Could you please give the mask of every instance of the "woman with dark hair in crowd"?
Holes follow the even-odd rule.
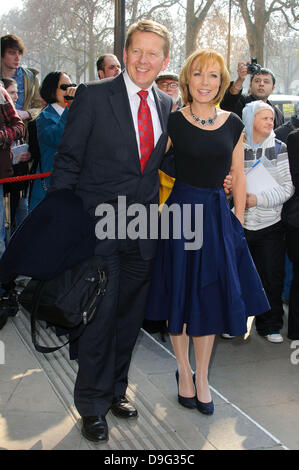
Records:
[[[41,159],[37,169],[38,172],[48,172],[52,170],[54,157],[63,134],[68,112],[68,104],[71,104],[76,92],[76,85],[71,83],[70,77],[66,73],[59,71],[48,73],[43,81],[40,90],[41,98],[48,104],[39,115],[36,121],[37,125],[37,133],[41,156]],[[34,181],[30,198],[29,209],[32,210],[44,197],[49,184],[49,176],[48,178],[38,179]]]

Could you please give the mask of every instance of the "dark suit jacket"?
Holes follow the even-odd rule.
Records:
[[[299,129],[296,129],[288,135],[287,143],[288,155],[292,180],[295,187],[295,192],[293,196],[284,204],[282,212],[282,220],[289,225],[293,226],[299,229]]]
[[[143,173],[141,171],[136,136],[128,96],[122,74],[111,80],[106,80],[80,86],[70,110],[62,140],[55,158],[49,192],[64,188],[73,189],[82,198],[85,208],[95,218],[95,208],[100,204],[108,203],[115,208],[116,218],[118,213],[117,206],[118,196],[126,196],[127,205],[135,203],[142,204],[148,208],[150,203],[157,203],[159,186],[158,169],[164,156],[165,148],[167,141],[167,120],[172,107],[171,99],[157,88],[153,88],[158,114],[161,122],[162,134],[154,149]],[[139,239],[139,244],[141,255],[144,259],[151,259],[155,254],[156,240]],[[96,254],[110,254],[118,248],[118,240],[98,240]]]

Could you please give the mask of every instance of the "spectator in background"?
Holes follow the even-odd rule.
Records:
[[[99,79],[102,79],[111,77],[115,77],[120,74],[121,70],[121,66],[119,61],[117,57],[113,54],[107,54],[104,54],[99,57],[96,64],[98,73]]]
[[[2,76],[5,78],[14,78],[18,86],[18,99],[16,103],[16,108],[20,117],[24,121],[26,128],[28,120],[33,119],[39,114],[41,108],[41,104],[39,92],[39,82],[37,77],[38,73],[34,68],[26,68],[19,65],[25,49],[22,41],[17,35],[6,35],[1,38],[1,60]]]
[[[275,132],[276,138],[287,144],[287,141],[289,133],[294,130],[299,128],[299,102],[294,105],[294,113],[291,117],[290,121],[287,122],[275,129]]]
[[[38,171],[42,173],[52,171],[54,157],[63,134],[69,107],[67,105],[71,103],[76,91],[76,84],[72,84],[69,77],[65,72],[57,71],[48,74],[43,81],[40,90],[41,97],[48,104],[39,115],[36,121],[37,127],[38,144],[40,148],[41,158],[38,167]],[[30,211],[43,199],[49,185],[50,178],[37,179],[33,183],[29,206]]]
[[[251,74],[250,79],[250,87],[248,95],[243,95],[242,92],[243,83],[248,73],[248,68],[247,70],[248,63],[243,62],[239,62],[237,70],[238,76],[235,81],[231,81],[220,104],[220,107],[228,111],[235,112],[242,120],[242,112],[245,105],[253,101],[261,100],[269,104],[273,109],[275,114],[274,119],[274,130],[276,128],[284,123],[284,117],[281,111],[271,103],[268,99],[270,95],[275,90],[275,75],[268,69],[262,68]]]
[[[170,72],[161,72],[156,79],[156,82],[159,89],[163,91],[167,94],[172,98],[173,104],[172,111],[176,111],[182,107],[182,102],[179,88],[179,84],[178,82],[179,78],[177,74]]]
[[[18,227],[28,214],[28,191],[29,183],[25,181],[24,182],[8,183],[4,186],[4,193],[10,193],[10,228],[12,233],[16,227]],[[29,174],[29,166],[28,162],[31,157],[30,152],[26,151],[18,156],[18,162],[13,162],[13,168],[14,176],[19,176]],[[18,98],[18,87],[16,81],[11,78],[3,78],[3,83],[5,88],[12,99],[15,106]],[[19,144],[21,145],[24,143],[23,139],[13,143],[12,150],[17,149]]]
[[[275,131],[276,138],[287,144],[288,134],[294,130],[299,128],[299,103],[296,103],[294,107],[294,113],[291,117],[290,121],[278,127]],[[286,253],[285,269],[285,273],[284,288],[282,296],[284,303],[288,304],[289,302],[291,284],[292,284],[293,273],[292,264],[289,259],[288,255]],[[299,327],[298,330],[299,333]]]
[[[18,115],[8,94],[1,84],[0,87],[0,178],[5,178],[13,175],[11,156],[11,146],[15,140],[21,139],[24,135],[24,124]],[[3,193],[3,184],[0,184],[0,258],[5,250],[5,215]]]
[[[15,106],[18,99],[18,87],[16,81],[12,78],[2,78],[2,80],[4,87],[7,91],[7,92],[10,96]]]
[[[293,277],[291,285],[289,301],[288,332],[288,338],[292,340],[299,340],[299,128],[289,133],[287,140],[287,145],[290,168],[293,183],[295,187],[295,192],[292,198],[287,201],[284,205],[282,213],[282,219],[286,226],[286,236],[287,252],[293,266]]]
[[[244,144],[245,152],[245,170],[247,182],[246,208],[244,220],[245,236],[254,262],[260,276],[272,310],[256,317],[256,328],[258,333],[272,343],[280,343],[284,340],[280,333],[283,323],[283,315],[282,294],[284,274],[285,246],[285,232],[281,219],[281,213],[283,205],[293,194],[293,186],[290,171],[286,146],[275,138],[273,129],[274,115],[273,107],[260,100],[251,102],[244,107],[242,116],[245,127],[246,140]],[[258,162],[259,177],[255,170],[255,193],[249,191],[250,172]],[[273,178],[268,186],[263,185],[268,172]]]

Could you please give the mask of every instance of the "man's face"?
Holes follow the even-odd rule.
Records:
[[[4,66],[8,69],[12,70],[13,69],[17,69],[20,65],[21,58],[22,56],[21,52],[17,49],[13,48],[9,48],[5,50],[4,55],[2,58],[2,66]]]
[[[270,134],[273,128],[274,124],[274,113],[270,110],[262,110],[256,114],[253,123],[253,133],[263,137],[263,139],[266,139]]]
[[[177,98],[178,100],[179,92],[178,81],[171,79],[162,79],[157,82],[157,84],[158,88],[166,93],[172,98],[173,102],[176,102]]]
[[[107,56],[105,58],[103,66],[104,70],[98,70],[98,74],[100,79],[111,77],[115,77],[120,74],[121,68],[121,66],[117,58],[113,56]]]
[[[251,94],[256,98],[262,100],[266,101],[271,93],[273,93],[273,91],[275,87],[273,84],[272,76],[269,74],[256,74],[253,78],[250,87]]]
[[[160,71],[165,70],[169,61],[169,57],[164,58],[164,39],[155,33],[137,31],[133,33],[128,51],[124,50],[124,61],[128,74],[133,82],[140,88],[144,90],[148,89],[155,80]]]

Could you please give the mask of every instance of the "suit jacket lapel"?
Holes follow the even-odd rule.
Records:
[[[138,150],[135,131],[129,100],[126,88],[122,74],[112,80],[110,89],[111,93],[110,97],[110,101],[114,115],[120,127],[124,137],[124,141],[131,144],[134,148],[135,153],[137,153],[138,160]]]
[[[161,125],[162,133],[167,132],[167,124],[169,112],[168,112],[166,104],[161,98],[160,92],[155,85],[154,85],[152,89],[156,104],[157,110],[159,117]]]

